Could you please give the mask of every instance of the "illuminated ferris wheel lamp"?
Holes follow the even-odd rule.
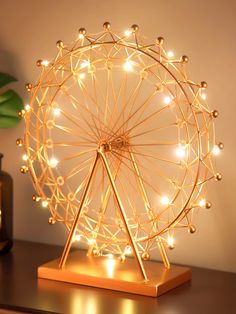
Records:
[[[65,45],[60,39],[57,43],[58,53],[52,61],[38,60],[36,65],[42,69],[37,84],[27,84],[26,88],[30,95],[30,101],[20,113],[25,119],[25,137],[17,140],[17,146],[24,147],[22,173],[29,172],[36,192],[32,199],[50,211],[49,224],[63,223],[68,231],[68,237],[61,257],[38,267],[38,277],[152,296],[157,296],[191,279],[190,268],[170,265],[166,250],[175,248],[175,232],[187,230],[191,234],[196,231],[193,221],[195,213],[212,207],[205,190],[206,183],[211,180],[220,181],[223,176],[214,170],[213,159],[223,150],[223,143],[215,141],[213,120],[218,117],[218,111],[209,109],[207,102],[207,82],[194,83],[186,73],[187,56],[178,57],[170,50],[164,49],[164,37],[159,37],[151,44],[144,41],[139,32],[139,28],[136,24],[120,35],[113,32],[110,23],[105,22],[103,32],[89,36],[84,28],[79,29],[78,38],[70,45]],[[70,250],[75,242],[82,242],[86,250]],[[153,255],[159,253],[161,263],[152,260]]]

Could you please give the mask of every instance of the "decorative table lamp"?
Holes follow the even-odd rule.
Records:
[[[17,140],[18,145],[26,147],[23,157],[26,163],[21,168],[22,173],[30,172],[37,194],[32,198],[50,209],[49,224],[58,222],[64,223],[68,231],[68,237],[61,258],[41,266],[38,270],[39,277],[153,296],[157,296],[190,279],[191,275],[189,268],[170,265],[165,248],[174,249],[174,233],[180,229],[185,229],[194,234],[193,215],[201,208],[210,208],[211,204],[205,197],[204,185],[211,179],[221,180],[221,174],[214,171],[212,163],[212,155],[217,155],[223,147],[222,143],[215,144],[213,119],[218,117],[218,112],[209,110],[206,101],[207,82],[195,83],[188,78],[185,68],[188,61],[188,56],[176,57],[173,52],[164,50],[164,40],[161,36],[152,44],[145,43],[139,33],[139,27],[134,25],[122,35],[118,35],[111,30],[110,23],[105,22],[103,32],[89,36],[85,29],[81,27],[77,40],[67,47],[62,41],[57,41],[58,53],[54,61],[38,60],[37,64],[42,70],[38,83],[25,85],[30,94],[30,102],[21,113],[25,120],[25,138]],[[84,242],[88,246],[88,251],[69,251],[74,241]],[[163,264],[149,260],[155,251],[159,252]]]

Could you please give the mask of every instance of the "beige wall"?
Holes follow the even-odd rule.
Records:
[[[0,71],[9,71],[18,78],[17,88],[28,101],[24,89],[25,82],[33,82],[37,79],[38,71],[35,65],[35,61],[40,58],[50,58],[56,53],[55,42],[59,39],[69,42],[75,38],[79,27],[84,26],[91,32],[96,32],[102,28],[102,23],[107,20],[111,22],[114,29],[120,31],[135,23],[139,24],[144,34],[148,37],[153,39],[158,35],[163,35],[167,40],[167,45],[179,55],[186,54],[190,57],[189,69],[192,74],[193,80],[200,81],[204,79],[209,83],[208,98],[212,109],[217,108],[220,112],[220,118],[216,121],[217,138],[225,143],[226,148],[217,163],[217,167],[224,175],[224,182],[209,186],[209,197],[214,205],[212,209],[199,212],[196,220],[197,232],[191,236],[184,232],[178,235],[176,249],[170,252],[171,261],[181,263],[236,272],[236,210],[235,206],[236,180],[236,171],[235,160],[236,150],[235,135],[235,124],[236,108],[234,99],[236,82],[235,76],[236,68],[236,60],[235,56],[236,46],[235,36],[236,32],[236,2],[232,0],[201,0],[195,1],[191,0],[113,1],[103,0],[99,1],[47,0],[36,1],[30,0],[0,0]],[[14,176],[15,186],[14,231],[15,238],[42,242],[63,244],[65,240],[65,231],[63,226],[58,225],[51,227],[47,224],[48,212],[31,202],[33,191],[29,178],[19,173],[21,154],[15,146],[15,139],[23,134],[23,123],[16,128],[7,130],[0,130],[0,151],[5,153],[4,168]]]

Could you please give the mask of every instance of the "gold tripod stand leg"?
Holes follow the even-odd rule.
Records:
[[[92,179],[93,179],[99,158],[99,153],[97,153],[95,161],[90,174],[88,178],[86,186],[85,185],[84,191],[81,198],[80,205],[77,212],[76,216],[74,220],[68,236],[67,241],[62,254],[59,264],[59,268],[62,268],[65,264],[71,247],[73,238],[75,233],[76,229],[80,216],[82,209],[88,194]]]
[[[101,156],[104,166],[108,175],[113,192],[119,208],[121,217],[123,221],[129,240],[131,246],[135,257],[137,261],[140,272],[144,280],[146,281],[148,280],[146,274],[141,258],[138,252],[138,249],[132,235],[131,231],[127,222],[127,218],[117,191],[115,183],[105,156],[101,150],[97,154],[95,161],[90,174],[82,196],[81,199],[79,208],[72,226],[65,246],[59,264],[59,268],[62,268],[65,264],[72,244],[72,240],[78,223],[83,206],[88,194],[92,179],[94,175],[97,165],[100,156]]]
[[[150,211],[151,208],[149,200],[141,177],[140,172],[133,153],[130,149],[129,151],[129,153],[132,163],[132,164],[137,175],[137,178],[142,196],[144,201],[145,207],[150,219],[153,219],[153,213],[151,212]],[[165,267],[168,269],[170,268],[170,263],[166,252],[164,246],[159,237],[156,238],[156,239],[159,250]],[[153,231],[157,233],[157,229],[155,225],[153,227]]]
[[[142,276],[145,281],[149,280],[148,279],[140,256],[138,250],[137,246],[133,238],[130,228],[128,224],[126,215],[122,204],[119,195],[113,178],[108,164],[105,156],[103,152],[99,151],[100,155],[102,158],[103,163],[108,175],[113,192],[119,208],[121,217],[129,239],[129,244],[130,244],[134,254],[134,256],[138,264],[139,269]]]
[[[99,217],[103,217],[106,211],[108,203],[111,193],[112,189],[110,185],[109,185],[106,191],[104,199],[102,203],[101,209],[100,209],[99,213]],[[114,181],[115,181],[122,161],[118,160],[116,169],[115,170],[113,174]],[[98,218],[98,221],[94,229],[95,237],[94,237],[96,240],[97,231],[98,233],[101,223],[101,218]],[[94,244],[91,244],[89,247],[87,254],[88,256],[91,255],[92,252],[94,248]]]

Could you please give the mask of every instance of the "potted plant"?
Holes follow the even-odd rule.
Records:
[[[0,255],[10,250],[13,244],[12,237],[13,239],[13,181],[10,175],[2,170],[2,162],[3,154],[0,153]],[[8,128],[13,127],[19,122],[21,118],[18,114],[19,111],[23,109],[23,101],[16,91],[8,89],[0,94],[0,128]],[[0,89],[12,82],[17,81],[13,76],[0,72]],[[2,148],[0,146],[0,151]]]

